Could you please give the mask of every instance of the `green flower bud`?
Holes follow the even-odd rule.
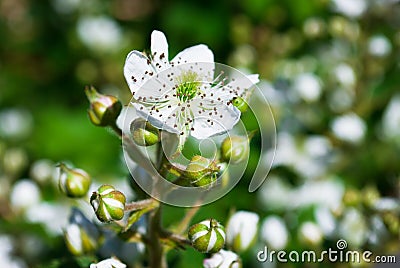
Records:
[[[123,193],[117,190],[111,185],[103,185],[98,188],[98,191],[93,193],[90,199],[90,202],[95,212],[98,219],[103,222],[108,222],[123,219],[126,199]]]
[[[90,102],[90,107],[88,111],[89,118],[94,125],[99,126],[112,126],[116,124],[116,120],[120,113],[122,109],[122,104],[116,97],[109,95],[105,95],[98,93],[94,87],[90,86],[85,88],[85,92]]]
[[[190,227],[188,234],[188,237],[191,242],[193,247],[200,252],[205,253],[213,253],[217,252],[223,248],[225,243],[225,231],[223,226],[218,222],[214,219],[209,219],[201,222]]]
[[[139,119],[134,120],[131,125],[131,132],[133,136],[133,139],[137,145],[142,146],[150,146],[155,144],[159,142],[160,141],[159,130],[153,126],[147,121],[141,118],[137,118]]]
[[[211,160],[198,155],[193,156],[190,162],[187,166],[185,172],[185,177],[189,180],[192,185],[200,187],[207,185],[215,181],[217,177],[219,169],[215,162]]]
[[[97,243],[95,239],[88,234],[84,229],[74,222],[73,224],[68,225],[64,231],[64,237],[66,245],[69,251],[74,255],[80,255],[94,251],[97,247]]]
[[[242,98],[240,97],[236,97],[234,98],[233,98],[232,102],[233,106],[235,106],[239,111],[243,113],[247,111],[248,107],[248,106],[247,102]]]
[[[248,137],[240,136],[232,136],[224,139],[221,146],[221,159],[224,161],[229,162],[233,164],[237,164],[243,161],[245,161],[248,157],[250,152],[249,139]]]
[[[85,171],[81,169],[75,169],[69,168],[64,164],[62,163],[58,166],[60,167],[59,186],[60,190],[69,197],[77,198],[82,197],[86,195],[89,189],[91,183],[91,179],[89,175]]]

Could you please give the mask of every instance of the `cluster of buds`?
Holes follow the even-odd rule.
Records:
[[[59,183],[59,187],[62,192],[69,197],[76,198],[84,197],[87,193],[89,189],[91,183],[91,179],[88,173],[81,169],[73,168],[68,168],[65,164],[61,163],[59,166],[60,170]]]
[[[184,173],[186,179],[188,179],[191,184],[198,187],[208,185],[215,181],[219,172],[219,168],[215,162],[207,158],[195,154],[192,158],[189,164],[188,164]]]
[[[105,95],[98,93],[94,87],[90,86],[85,88],[85,92],[90,103],[90,107],[88,111],[89,118],[94,125],[99,126],[115,126],[117,117],[118,117],[122,109],[122,104],[116,97],[109,95]]]
[[[225,243],[225,231],[223,226],[219,222],[214,219],[208,219],[194,225],[190,227],[188,233],[188,237],[191,242],[193,247],[200,252],[205,253],[214,253],[220,251],[224,247]]]
[[[92,206],[98,219],[102,222],[109,222],[123,219],[126,199],[123,193],[117,190],[111,185],[101,185],[97,191],[92,193],[90,200]]]

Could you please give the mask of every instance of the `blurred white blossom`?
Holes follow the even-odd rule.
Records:
[[[116,21],[111,18],[105,16],[91,17],[86,17],[80,18],[77,24],[77,29],[78,35],[81,40],[85,45],[94,50],[105,51],[110,51],[118,49],[120,47],[122,40],[122,32],[119,26]]]
[[[0,234],[0,267],[15,268],[24,268],[28,267],[23,260],[22,260],[17,257],[13,256],[14,244],[12,237],[5,235]]]
[[[288,205],[288,201],[291,197],[291,187],[284,182],[282,178],[271,175],[263,184],[258,192],[258,197],[263,204],[267,204],[270,208],[281,209],[285,209]]]
[[[24,138],[30,135],[33,127],[33,122],[32,115],[27,111],[22,109],[12,108],[10,109],[4,110],[0,112],[0,137],[6,138],[19,139]]]
[[[340,206],[341,202],[344,192],[344,187],[342,181],[335,179],[326,179],[328,180],[314,181],[309,181],[293,191],[291,197],[291,206],[296,207],[306,207],[310,205],[320,205],[325,206],[332,209],[336,209]]]
[[[238,211],[232,215],[229,220],[226,226],[226,234],[227,244],[236,252],[243,251],[249,248],[249,247],[254,240],[258,229],[259,216],[255,213],[247,211]]]
[[[19,210],[20,209],[27,209],[36,205],[41,201],[41,194],[40,189],[37,184],[33,181],[28,179],[23,179],[18,181],[13,185],[10,196],[10,203],[13,209]]]
[[[366,0],[332,0],[334,7],[335,10],[340,13],[349,17],[355,18],[361,16],[366,10],[368,6]]]
[[[319,226],[316,224],[312,222],[305,222],[300,226],[299,231],[299,239],[304,243],[311,246],[315,246],[319,245],[322,241],[323,239],[323,235],[321,230]]]
[[[368,49],[370,54],[377,57],[382,57],[386,56],[391,53],[392,47],[392,46],[389,40],[385,36],[381,35],[377,35],[370,38],[368,44]]]
[[[400,95],[398,94],[393,97],[387,106],[384,113],[382,120],[382,124],[383,134],[388,138],[396,138],[400,140]]]
[[[334,120],[331,125],[331,128],[335,136],[341,140],[353,143],[359,143],[364,137],[366,130],[366,125],[364,121],[360,117],[354,113],[349,113],[336,118]]]
[[[320,228],[322,232],[325,236],[329,236],[333,234],[335,230],[336,226],[336,221],[331,211],[328,207],[322,206],[318,206],[315,211],[314,213],[316,220],[316,221]]]
[[[42,202],[35,205],[31,206],[29,210],[26,213],[26,217],[29,222],[38,223],[43,224],[48,232],[53,235],[62,234],[62,227],[67,224],[68,220],[69,207],[61,204],[55,204],[46,202]]]
[[[30,174],[31,178],[41,183],[47,182],[51,180],[53,176],[55,171],[55,167],[53,162],[51,160],[45,159],[40,159],[42,160],[38,160],[33,163],[30,169]]]
[[[342,220],[339,225],[339,235],[345,239],[348,243],[348,244],[352,246],[357,247],[361,246],[367,239],[368,229],[365,217],[355,208],[348,208],[345,212]]]
[[[354,86],[354,85],[356,81],[356,76],[354,71],[352,67],[347,64],[343,63],[341,63],[334,69],[334,73],[336,77],[336,78],[343,86],[350,87]]]
[[[320,79],[314,74],[310,73],[302,73],[295,78],[293,83],[293,87],[294,89],[302,99],[308,102],[310,102],[317,101],[320,97],[322,92],[322,88]]]
[[[284,222],[280,217],[274,216],[270,216],[266,218],[265,218],[262,224],[261,229],[261,236],[263,240],[267,245],[273,249],[277,250],[281,250],[285,248],[287,244],[288,240],[288,232],[286,226]]]

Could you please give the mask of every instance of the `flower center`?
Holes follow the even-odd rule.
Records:
[[[177,78],[176,80],[178,84],[176,88],[176,95],[179,100],[183,102],[186,102],[191,100],[195,97],[199,90],[200,85],[201,81],[198,81],[198,76],[195,72],[191,71],[187,71]]]

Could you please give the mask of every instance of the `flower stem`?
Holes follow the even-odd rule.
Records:
[[[194,206],[189,209],[181,221],[179,225],[175,229],[178,234],[181,234],[185,232],[189,225],[192,219],[198,211],[200,208],[200,206]]]
[[[135,211],[138,210],[146,208],[151,206],[153,207],[157,207],[158,203],[159,202],[152,198],[148,198],[150,199],[146,199],[130,203],[127,203],[125,206],[125,212]]]
[[[148,235],[148,239],[149,243],[148,242],[149,263],[149,267],[156,268],[167,268],[167,264],[166,259],[162,245],[160,241],[161,219],[161,205],[158,208],[152,211],[149,215]]]

